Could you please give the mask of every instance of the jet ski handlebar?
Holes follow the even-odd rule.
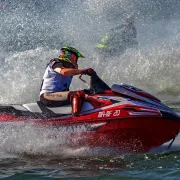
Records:
[[[88,83],[83,79],[82,80],[82,75],[79,76],[79,79],[90,86],[89,89],[90,92],[94,92],[91,94],[97,94],[106,92],[104,91],[106,90],[110,90],[110,88],[97,74],[94,70],[93,70],[90,76],[90,84]]]

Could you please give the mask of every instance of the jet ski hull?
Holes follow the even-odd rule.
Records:
[[[168,119],[160,118],[153,118],[146,117],[141,118],[121,119],[105,121],[100,122],[86,123],[86,131],[78,132],[72,132],[70,136],[70,147],[81,147],[85,146],[90,147],[118,148],[121,151],[128,153],[133,153],[146,152],[152,148],[157,147],[173,139],[179,132],[179,127],[180,125],[178,121],[173,121],[173,122]],[[55,124],[57,128],[57,123],[55,123]],[[163,121],[163,126],[161,125]]]
[[[165,117],[159,114],[154,115],[150,117],[146,116],[134,117],[123,117],[128,113],[122,110],[121,116],[115,117],[102,117],[98,118],[102,111],[100,111],[78,117],[67,116],[51,118],[40,118],[22,117],[10,114],[0,115],[0,123],[4,123],[10,125],[17,126],[23,123],[25,125],[32,124],[40,128],[51,128],[53,133],[53,128],[59,129],[59,131],[63,131],[65,136],[66,140],[64,145],[72,148],[87,147],[93,147],[114,148],[118,149],[122,152],[127,153],[141,153],[149,151],[152,148],[157,147],[171,140],[176,137],[179,132],[180,126],[180,121],[178,116],[174,115]],[[58,139],[55,134],[49,138]],[[108,111],[114,111],[109,109]]]

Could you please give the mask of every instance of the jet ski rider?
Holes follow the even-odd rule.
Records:
[[[101,43],[96,46],[99,49],[105,49],[112,53],[117,52],[119,52],[122,48],[122,47],[126,48],[130,47],[137,46],[137,43],[138,44],[136,40],[137,36],[137,33],[136,28],[134,24],[134,17],[132,16],[128,16],[125,21],[126,22],[122,24],[110,29],[101,40]]]
[[[44,74],[42,83],[40,91],[40,101],[45,105],[49,107],[56,107],[65,105],[70,104],[72,105],[72,113],[74,116],[78,116],[81,110],[81,108],[83,101],[85,97],[85,93],[83,90],[73,91],[69,91],[69,89],[73,76],[83,74],[91,76],[91,74],[94,70],[90,68],[84,69],[78,69],[78,58],[84,58],[84,56],[76,49],[72,47],[69,47],[65,46],[60,50],[60,54],[59,58],[55,58],[50,61],[47,66]]]

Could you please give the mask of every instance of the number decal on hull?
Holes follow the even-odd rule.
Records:
[[[112,117],[110,116],[115,117],[120,115],[120,110],[110,110],[108,111],[102,111],[98,113],[98,118],[107,117]]]

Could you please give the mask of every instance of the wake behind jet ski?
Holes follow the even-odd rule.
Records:
[[[113,84],[111,88],[93,71],[91,78],[90,85],[90,94],[84,99],[79,116],[72,116],[72,108],[70,104],[59,107],[49,107],[45,105],[40,101],[32,103],[16,105],[0,105],[0,121],[1,125],[5,124],[19,126],[23,123],[28,125],[29,123],[39,127],[50,128],[68,129],[68,131],[62,133],[67,135],[67,141],[65,145],[73,148],[84,147],[93,147],[116,148],[127,153],[133,153],[146,152],[151,149],[159,146],[169,141],[174,139],[179,132],[180,128],[180,117],[167,106],[163,104],[160,100],[148,93],[136,87],[124,84],[121,85],[117,84]]]

